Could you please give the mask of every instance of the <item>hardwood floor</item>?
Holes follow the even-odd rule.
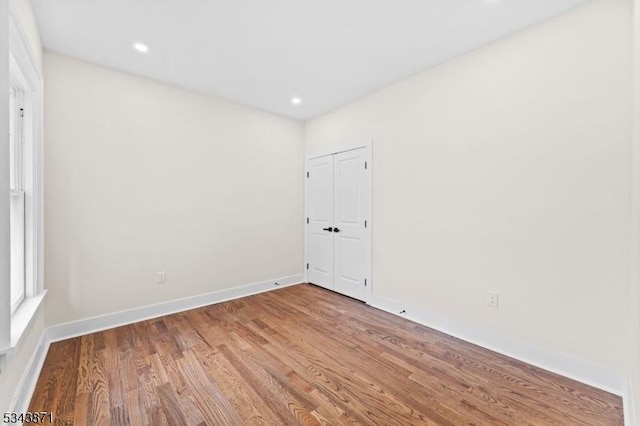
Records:
[[[51,344],[29,411],[53,411],[56,424],[95,425],[333,425],[347,424],[372,425],[623,425],[621,398],[486,350],[314,286],[300,285]]]

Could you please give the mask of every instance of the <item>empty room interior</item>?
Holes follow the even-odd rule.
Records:
[[[640,425],[640,12],[637,0],[366,0],[313,2],[296,0],[1,0],[0,9],[0,137],[0,412],[3,424],[118,425]]]

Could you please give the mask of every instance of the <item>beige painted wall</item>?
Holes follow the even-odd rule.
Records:
[[[48,324],[56,324],[301,273],[303,245],[303,123],[54,54],[45,53],[45,178],[46,280],[49,291]],[[156,271],[167,271],[167,284],[156,285]]]
[[[306,123],[306,154],[322,152],[373,136],[373,295],[418,306],[422,310],[603,365],[624,373],[628,371],[629,293],[629,217],[631,110],[631,0],[593,0],[580,8],[423,73]],[[489,289],[500,293],[500,309],[491,309],[485,304]]]
[[[0,413],[3,413],[9,409],[13,397],[26,369],[32,354],[36,351],[38,343],[44,329],[44,312],[42,309],[36,315],[32,322],[25,332],[15,352],[7,366],[6,371],[0,372]],[[26,36],[35,61],[40,65],[42,58],[42,54],[39,35],[30,2],[27,0],[11,0],[13,10],[15,10],[18,19]],[[8,241],[8,236],[0,236],[4,241]],[[8,102],[8,98],[4,97],[3,102]]]

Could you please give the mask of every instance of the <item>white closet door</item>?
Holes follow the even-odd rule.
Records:
[[[368,187],[368,172],[366,162],[366,149],[359,149],[335,154],[334,170],[334,290],[345,295],[361,300],[366,300],[366,289],[365,285],[366,271],[368,264],[368,243],[366,223],[370,198]]]
[[[308,161],[307,195],[307,215],[309,223],[307,225],[307,278],[309,282],[334,290],[334,245],[333,241],[334,205],[334,155],[313,159]]]

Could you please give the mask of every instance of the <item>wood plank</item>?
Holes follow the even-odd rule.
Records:
[[[181,406],[169,383],[166,383],[156,387],[156,388],[162,408],[169,424],[179,426],[186,426],[187,424],[186,418],[182,411]]]
[[[218,425],[234,425],[241,424],[237,411],[231,405],[216,385],[207,379],[207,375],[196,356],[191,349],[184,353],[184,358],[178,360],[178,366],[179,370],[183,375],[190,390],[207,423]]]

